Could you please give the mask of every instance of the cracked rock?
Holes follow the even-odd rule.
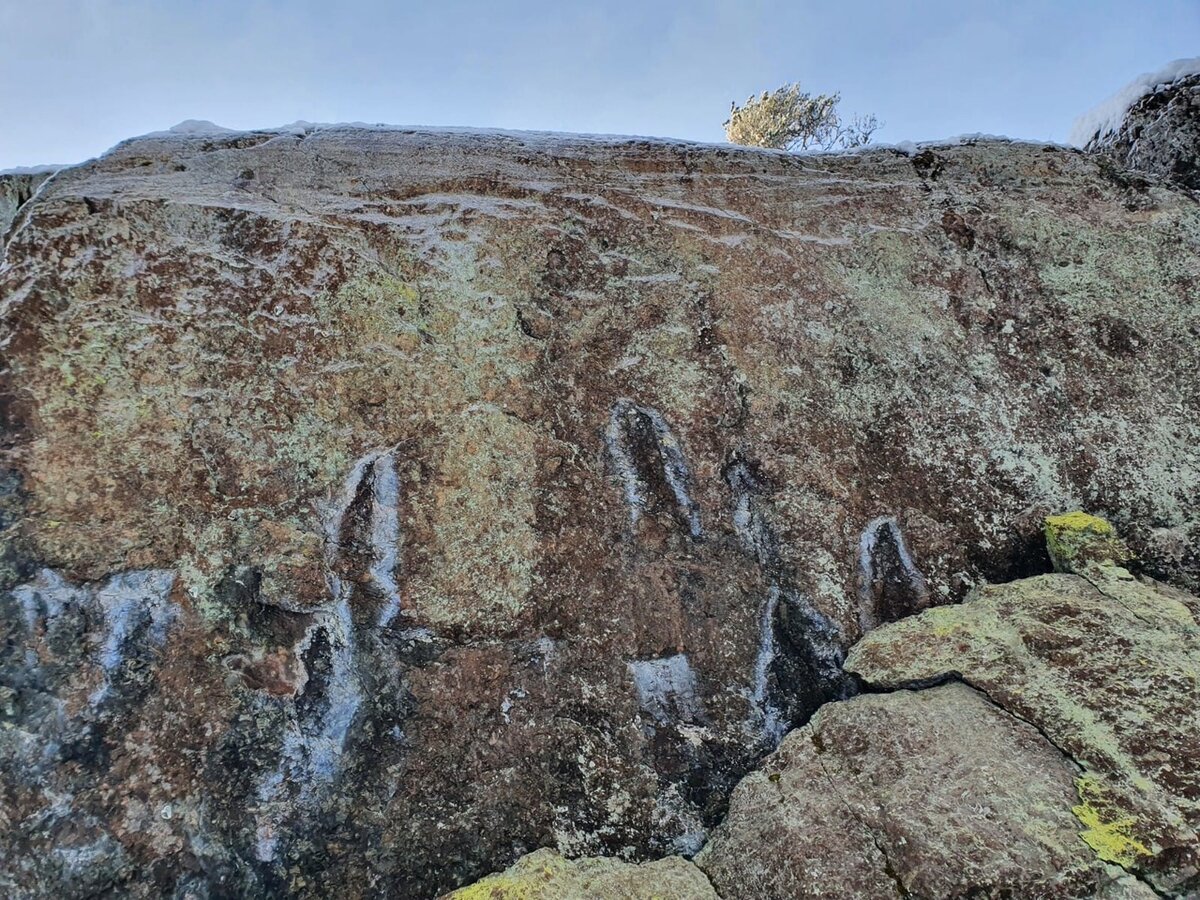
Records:
[[[729,816],[697,859],[723,898],[950,898],[971,896],[1092,897],[1112,876],[1079,837],[1074,814],[1076,767],[1033,728],[998,709],[978,692],[960,683],[927,689],[866,696],[824,706],[808,726],[792,732],[759,771],[743,780],[733,795]]]
[[[1084,566],[1084,575],[1052,574],[979,589],[960,605],[934,609],[870,633],[850,652],[846,666],[877,691],[959,677],[988,696],[999,708],[1033,726],[1079,767],[1069,806],[1082,840],[1098,858],[1136,873],[1165,894],[1194,897],[1200,881],[1200,599],[1108,563]],[[986,747],[987,741],[976,736],[962,748]]]

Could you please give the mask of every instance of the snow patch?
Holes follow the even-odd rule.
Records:
[[[226,128],[207,120],[187,119],[169,128],[167,133],[186,135],[197,135],[228,134],[237,133],[232,129]]]
[[[1143,73],[1102,103],[1076,119],[1069,137],[1070,143],[1081,148],[1095,138],[1101,138],[1118,130],[1128,112],[1139,100],[1163,87],[1189,76],[1200,74],[1200,57],[1175,60],[1156,71]]]

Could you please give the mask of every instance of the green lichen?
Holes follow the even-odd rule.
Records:
[[[1109,521],[1080,511],[1073,512],[1048,517],[1045,521],[1045,533],[1049,554],[1056,570],[1062,572],[1076,572],[1090,563],[1121,565],[1130,560],[1132,555]]]
[[[921,614],[924,627],[928,627],[936,637],[945,638],[957,632],[966,631],[972,618],[970,609],[965,615],[962,606],[953,605],[949,606],[935,607],[925,611]]]
[[[1138,821],[1138,817],[1122,812],[1113,805],[1104,786],[1095,776],[1086,775],[1076,779],[1076,787],[1081,803],[1072,808],[1072,812],[1085,827],[1080,836],[1096,853],[1101,859],[1127,868],[1136,864],[1140,858],[1153,856],[1152,850],[1134,836],[1134,829]]]

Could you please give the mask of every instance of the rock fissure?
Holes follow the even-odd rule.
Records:
[[[853,808],[838,787],[823,758],[823,750],[814,738],[813,743],[816,752],[815,757],[823,772],[830,789],[838,798],[847,815],[851,817],[868,837],[884,861],[884,872],[894,885],[897,897],[906,899],[913,897],[893,864],[888,850],[880,836]]]

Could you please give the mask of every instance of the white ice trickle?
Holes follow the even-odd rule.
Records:
[[[370,538],[373,556],[370,575],[385,600],[378,617],[378,624],[382,627],[389,625],[400,610],[401,601],[399,587],[395,578],[399,539],[399,482],[394,454],[386,453],[377,458],[372,467],[372,496]]]
[[[920,595],[928,592],[924,576],[917,567],[908,549],[901,528],[893,516],[881,516],[869,522],[860,537],[858,559],[860,586],[860,625],[865,632],[879,625],[878,611],[874,607],[874,584],[880,573],[876,571],[875,552],[881,537],[889,539],[895,549],[904,579],[914,592]]]
[[[377,621],[381,627],[391,623],[400,609],[401,597],[395,575],[400,537],[399,518],[400,489],[394,451],[372,451],[359,459],[352,468],[336,498],[323,509],[327,581],[331,595],[340,596],[345,588],[336,573],[337,564],[341,549],[341,533],[345,519],[366,478],[370,480],[371,496],[369,536],[372,558],[369,575],[384,599]]]
[[[689,488],[690,474],[678,440],[659,412],[651,407],[638,405],[625,397],[614,403],[605,435],[605,443],[618,476],[622,483],[632,526],[636,526],[645,508],[648,488],[638,469],[631,444],[630,431],[638,419],[649,425],[656,443],[664,479],[672,492],[679,512],[687,522],[690,534],[699,538],[702,529],[698,508],[690,496]]]
[[[700,716],[700,706],[695,675],[685,654],[680,653],[670,657],[632,661],[628,663],[641,708],[661,724],[693,722]]]
[[[323,508],[326,580],[332,603],[314,613],[314,619],[293,651],[303,661],[314,649],[321,637],[329,655],[327,673],[319,680],[310,672],[305,691],[322,690],[317,704],[303,712],[293,705],[283,736],[278,769],[264,774],[257,787],[256,857],[261,861],[274,860],[283,823],[289,811],[289,786],[295,786],[294,800],[302,806],[309,805],[322,789],[333,783],[340,769],[349,733],[365,695],[355,665],[355,635],[350,603],[354,586],[338,576],[344,522],[367,477],[371,488],[370,527],[369,541],[372,549],[371,578],[386,598],[379,623],[386,624],[399,608],[399,591],[394,578],[399,530],[398,510],[399,488],[394,458],[390,451],[375,451],[355,462],[335,499]]]
[[[760,733],[773,743],[777,743],[786,728],[777,709],[770,703],[768,693],[768,680],[770,668],[778,653],[778,643],[775,632],[774,621],[781,593],[780,588],[772,583],[761,614],[758,649],[755,664],[751,701],[758,715]]]

